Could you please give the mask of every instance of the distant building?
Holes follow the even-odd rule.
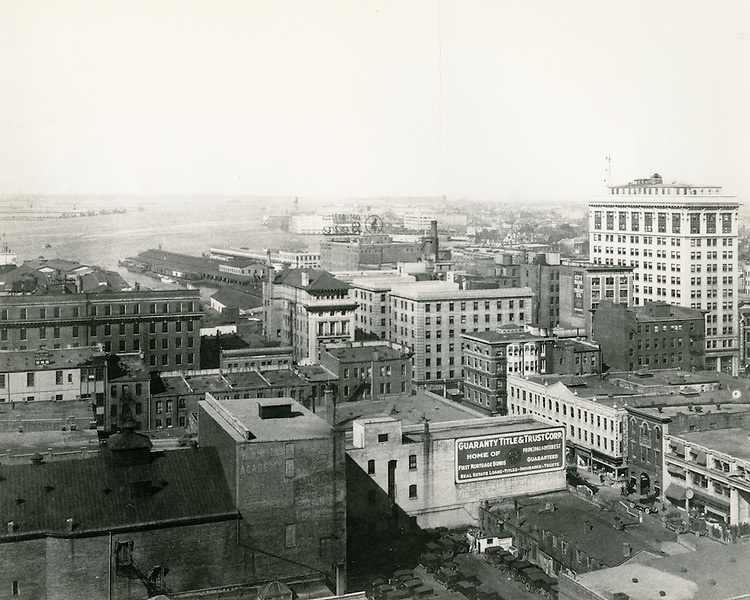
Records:
[[[598,374],[602,372],[602,348],[597,344],[576,339],[557,338],[553,346],[551,352],[552,357],[549,362],[549,372],[559,374],[573,374],[577,375]]]
[[[634,305],[644,305],[646,301],[664,301],[699,310],[706,310],[706,359],[708,368],[736,374],[739,360],[738,263],[739,205],[734,198],[723,194],[720,186],[695,185],[679,182],[664,182],[661,176],[655,173],[652,177],[636,180],[624,185],[610,186],[608,197],[589,203],[589,236],[592,262],[603,265],[633,267],[635,275],[633,294]]]
[[[277,261],[285,267],[295,269],[321,269],[321,258],[320,253],[313,253],[305,251],[300,251],[296,252],[283,250],[279,250],[273,260]]]
[[[265,264],[256,260],[238,257],[227,260],[218,264],[218,271],[230,274],[256,278],[259,280],[265,273]]]
[[[750,405],[732,397],[732,391],[727,389],[701,392],[690,386],[685,386],[677,393],[672,389],[672,395],[682,399],[682,405],[636,406],[627,406],[628,432],[627,460],[629,471],[628,485],[630,490],[643,496],[665,497],[664,456],[664,439],[667,434],[678,435],[684,433],[726,429],[736,427],[746,427],[750,432]]]
[[[262,313],[262,299],[258,295],[250,294],[242,290],[229,287],[222,287],[211,296],[210,302],[211,308],[221,314],[227,311],[232,312],[236,312],[238,316],[247,316]]]
[[[343,592],[346,584],[346,493],[344,435],[298,403],[289,399],[259,400],[217,400],[207,393],[206,400],[199,402],[199,447],[220,447],[221,472],[225,474],[232,500],[244,518],[238,523],[236,532],[229,537],[246,550],[241,555],[249,555],[255,576],[267,579],[325,574]]]
[[[558,256],[554,261],[548,262],[549,255],[541,255],[532,262],[521,265],[521,285],[529,288],[535,293],[537,300],[531,322],[543,327],[575,331],[578,336],[591,336],[593,313],[601,301],[607,300],[628,306],[633,302],[633,268],[625,265],[618,266],[570,262],[561,263]]]
[[[151,374],[141,354],[108,355],[107,359],[108,367],[108,386],[104,410],[100,411],[97,403],[96,419],[98,432],[113,432],[118,430],[126,423],[132,422],[136,429],[154,429],[155,414],[150,410],[151,386]]]
[[[179,374],[165,374],[153,383],[148,412],[150,419],[149,429],[189,429],[191,419],[197,414],[198,404],[208,392],[217,400],[233,399],[244,400],[259,398],[291,398],[309,407],[313,407],[317,399],[318,390],[300,373],[290,368],[278,366],[224,373],[218,370],[191,375]]]
[[[603,300],[594,313],[594,326],[593,337],[602,345],[604,363],[612,370],[631,371],[645,369],[662,369],[703,370],[705,366],[705,332],[704,311],[658,302],[647,301],[643,306],[628,307]]]
[[[338,280],[325,271],[295,269],[281,272],[275,276],[271,282],[264,282],[264,331],[267,339],[293,348],[296,362],[303,360],[317,361],[320,344],[354,340],[356,304],[351,296],[349,285]]]
[[[524,377],[508,374],[508,400],[509,416],[530,416],[548,423],[560,424],[565,427],[569,462],[585,468],[594,468],[617,473],[623,472],[626,466],[624,459],[625,431],[624,426],[626,411],[624,405],[633,394],[601,380],[596,376],[536,376]]]
[[[320,244],[320,260],[321,268],[330,271],[347,271],[368,268],[376,269],[384,265],[391,265],[401,262],[408,262],[417,261],[423,255],[422,242],[413,243],[407,242],[396,242],[390,235],[379,233],[323,239]]]
[[[334,374],[338,379],[336,399],[340,402],[347,402],[367,398],[375,400],[390,396],[409,395],[412,389],[411,374],[411,354],[396,344],[385,342],[349,342],[341,344],[326,344],[320,353],[320,364]]]

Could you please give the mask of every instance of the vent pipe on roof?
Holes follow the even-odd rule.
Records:
[[[17,526],[15,522],[11,520],[7,522],[7,531],[8,533],[12,533],[17,530]]]

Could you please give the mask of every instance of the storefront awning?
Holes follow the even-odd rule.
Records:
[[[685,488],[674,484],[670,484],[665,491],[665,495],[670,498],[681,501],[685,499]]]

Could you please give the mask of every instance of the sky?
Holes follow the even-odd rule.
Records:
[[[0,0],[0,199],[24,194],[230,195],[316,198],[442,196],[446,198],[506,202],[586,201],[606,192],[606,184],[620,184],[658,172],[667,180],[723,186],[726,193],[750,200],[750,3],[745,0],[699,1],[503,0]]]

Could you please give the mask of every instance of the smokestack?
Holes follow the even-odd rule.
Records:
[[[318,416],[324,420],[332,426],[335,426],[336,421],[335,400],[333,392],[329,387],[324,392],[322,404],[320,410],[317,412]]]
[[[432,220],[430,228],[430,235],[431,239],[432,249],[434,253],[434,259],[436,263],[438,259],[438,243],[437,224],[437,220]]]

